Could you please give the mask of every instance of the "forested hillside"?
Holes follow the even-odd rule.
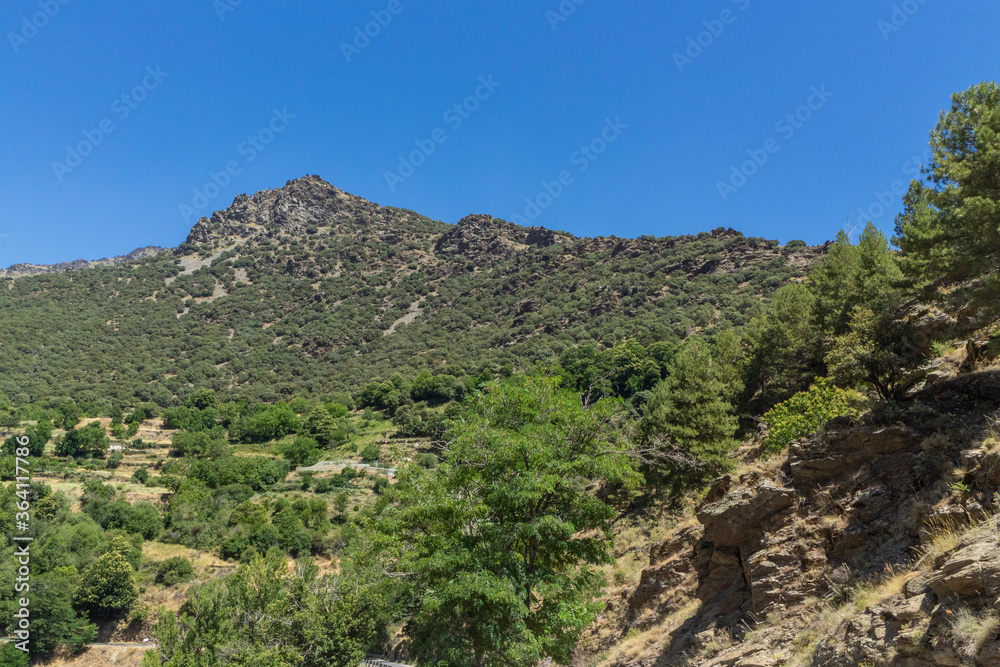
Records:
[[[104,266],[10,278],[0,296],[0,427],[3,439],[0,521],[5,534],[31,538],[31,620],[8,625],[38,664],[82,666],[98,641],[124,642],[129,667],[356,667],[367,654],[389,655],[421,667],[662,667],[1000,666],[1000,309],[998,305],[1000,190],[1000,85],[986,82],[955,95],[931,136],[932,160],[911,187],[892,240],[870,222],[856,240],[843,233],[820,249],[749,238],[727,229],[680,238],[588,239],[473,215],[452,226],[360,200],[312,176],[248,197],[198,223],[178,250]],[[14,542],[8,538],[0,571],[6,583],[19,576]],[[0,601],[6,619],[28,606],[5,584]],[[0,666],[23,667],[30,656],[5,643]]]
[[[524,368],[554,360],[567,348],[588,342],[609,346],[624,340],[677,342],[692,332],[743,325],[777,287],[798,276],[821,254],[798,243],[786,247],[723,230],[680,238],[582,239],[543,229],[525,229],[485,216],[471,216],[451,227],[411,212],[380,207],[308,176],[277,190],[239,197],[230,208],[198,223],[178,250],[113,266],[11,279],[0,293],[0,390],[21,402],[61,396],[100,406],[152,401],[166,407],[204,386],[226,396],[273,402],[294,395],[356,389],[371,380],[427,369],[459,377],[478,374],[484,365]]]

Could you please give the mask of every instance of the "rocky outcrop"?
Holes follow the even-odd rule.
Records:
[[[440,255],[458,255],[479,263],[491,263],[508,258],[520,248],[533,247],[548,247],[557,243],[570,241],[577,237],[538,227],[526,228],[486,215],[469,215],[462,219],[436,242],[434,252]]]
[[[0,270],[0,278],[13,279],[29,276],[82,270],[89,268],[108,266],[114,266],[155,256],[171,250],[153,245],[137,249],[125,255],[95,260],[78,260],[50,265],[37,265],[24,263],[12,265],[7,270]]]
[[[675,611],[677,590],[698,600],[698,610],[666,638],[658,655],[614,665],[742,667],[798,664],[819,667],[854,667],[860,664],[914,666],[1000,665],[1000,517],[996,516],[1000,486],[1000,451],[970,445],[987,441],[1000,404],[1000,372],[982,372],[942,382],[916,394],[906,410],[859,425],[845,419],[833,420],[821,433],[794,443],[783,465],[717,481],[697,511],[698,525],[688,526],[650,550],[650,563],[627,604],[626,630],[654,625],[649,610]],[[944,553],[916,560],[944,529],[955,531],[984,520]]]
[[[942,600],[953,599],[971,599],[980,598],[998,605],[1000,611],[1000,520],[994,519],[965,537],[959,545],[952,551],[939,557],[935,565],[934,571],[928,579],[928,586]]]

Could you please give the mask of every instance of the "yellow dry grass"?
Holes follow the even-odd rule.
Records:
[[[83,653],[77,656],[55,657],[48,661],[38,664],[45,667],[139,667],[146,652],[152,648],[152,644],[125,647],[103,646],[91,647]]]

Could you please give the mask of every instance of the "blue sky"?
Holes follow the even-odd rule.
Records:
[[[1000,4],[969,0],[851,0],[822,3],[751,0],[670,1],[540,0],[507,3],[446,0],[375,0],[272,2],[248,0],[173,0],[169,3],[63,0],[7,0],[0,11],[3,149],[0,165],[0,266],[111,256],[145,245],[175,246],[183,240],[195,217],[227,206],[237,194],[276,187],[305,174],[318,174],[339,187],[379,203],[409,208],[449,223],[473,212],[520,219],[582,235],[675,235],[731,226],[749,235],[822,243],[864,208],[888,231],[901,199],[890,190],[908,182],[950,93],[998,76]]]

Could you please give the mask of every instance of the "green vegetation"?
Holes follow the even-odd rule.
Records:
[[[305,228],[280,220],[260,236],[228,237],[257,227],[203,220],[180,251],[123,266],[17,279],[0,292],[0,422],[8,455],[26,445],[42,482],[0,488],[0,525],[13,532],[16,502],[31,498],[33,617],[35,656],[78,650],[111,624],[142,624],[150,589],[179,588],[187,596],[179,613],[158,612],[146,667],[355,665],[366,652],[379,652],[398,631],[420,665],[450,666],[567,664],[582,634],[600,612],[601,567],[614,562],[613,520],[657,503],[669,505],[734,466],[737,447],[766,426],[765,453],[773,455],[837,417],[859,417],[864,407],[904,400],[933,344],[902,313],[930,281],[961,278],[982,297],[995,279],[996,195],[987,181],[995,164],[1000,98],[993,83],[960,94],[931,137],[936,156],[924,184],[914,183],[897,231],[901,253],[870,223],[856,243],[842,233],[824,255],[797,242],[786,247],[726,230],[672,239],[579,239],[487,220],[453,229],[413,214],[336,195],[313,178],[290,184],[283,194],[322,214]],[[996,624],[993,618],[964,620],[970,643]],[[14,576],[9,539],[0,572]],[[4,483],[15,477],[9,455],[0,465]],[[4,612],[16,605],[9,587],[0,592]],[[208,574],[207,556],[227,574]],[[206,265],[182,273],[198,257]]]
[[[412,573],[395,589],[413,609],[409,631],[417,657],[444,659],[450,666],[500,664],[531,666],[548,656],[566,662],[578,637],[600,609],[595,603],[600,581],[593,566],[611,562],[610,522],[615,508],[581,486],[581,479],[627,493],[641,482],[626,453],[620,453],[622,402],[604,398],[587,410],[574,392],[559,389],[555,379],[516,378],[474,397],[465,416],[456,423],[443,463],[432,470],[413,466],[369,520],[375,534],[364,541],[365,554],[396,572]]]
[[[767,451],[773,454],[781,451],[794,440],[814,433],[825,424],[838,417],[852,417],[859,416],[862,410],[863,398],[857,391],[838,388],[827,379],[820,378],[807,391],[801,392],[771,409],[762,417],[762,421],[769,431],[765,444]]]

